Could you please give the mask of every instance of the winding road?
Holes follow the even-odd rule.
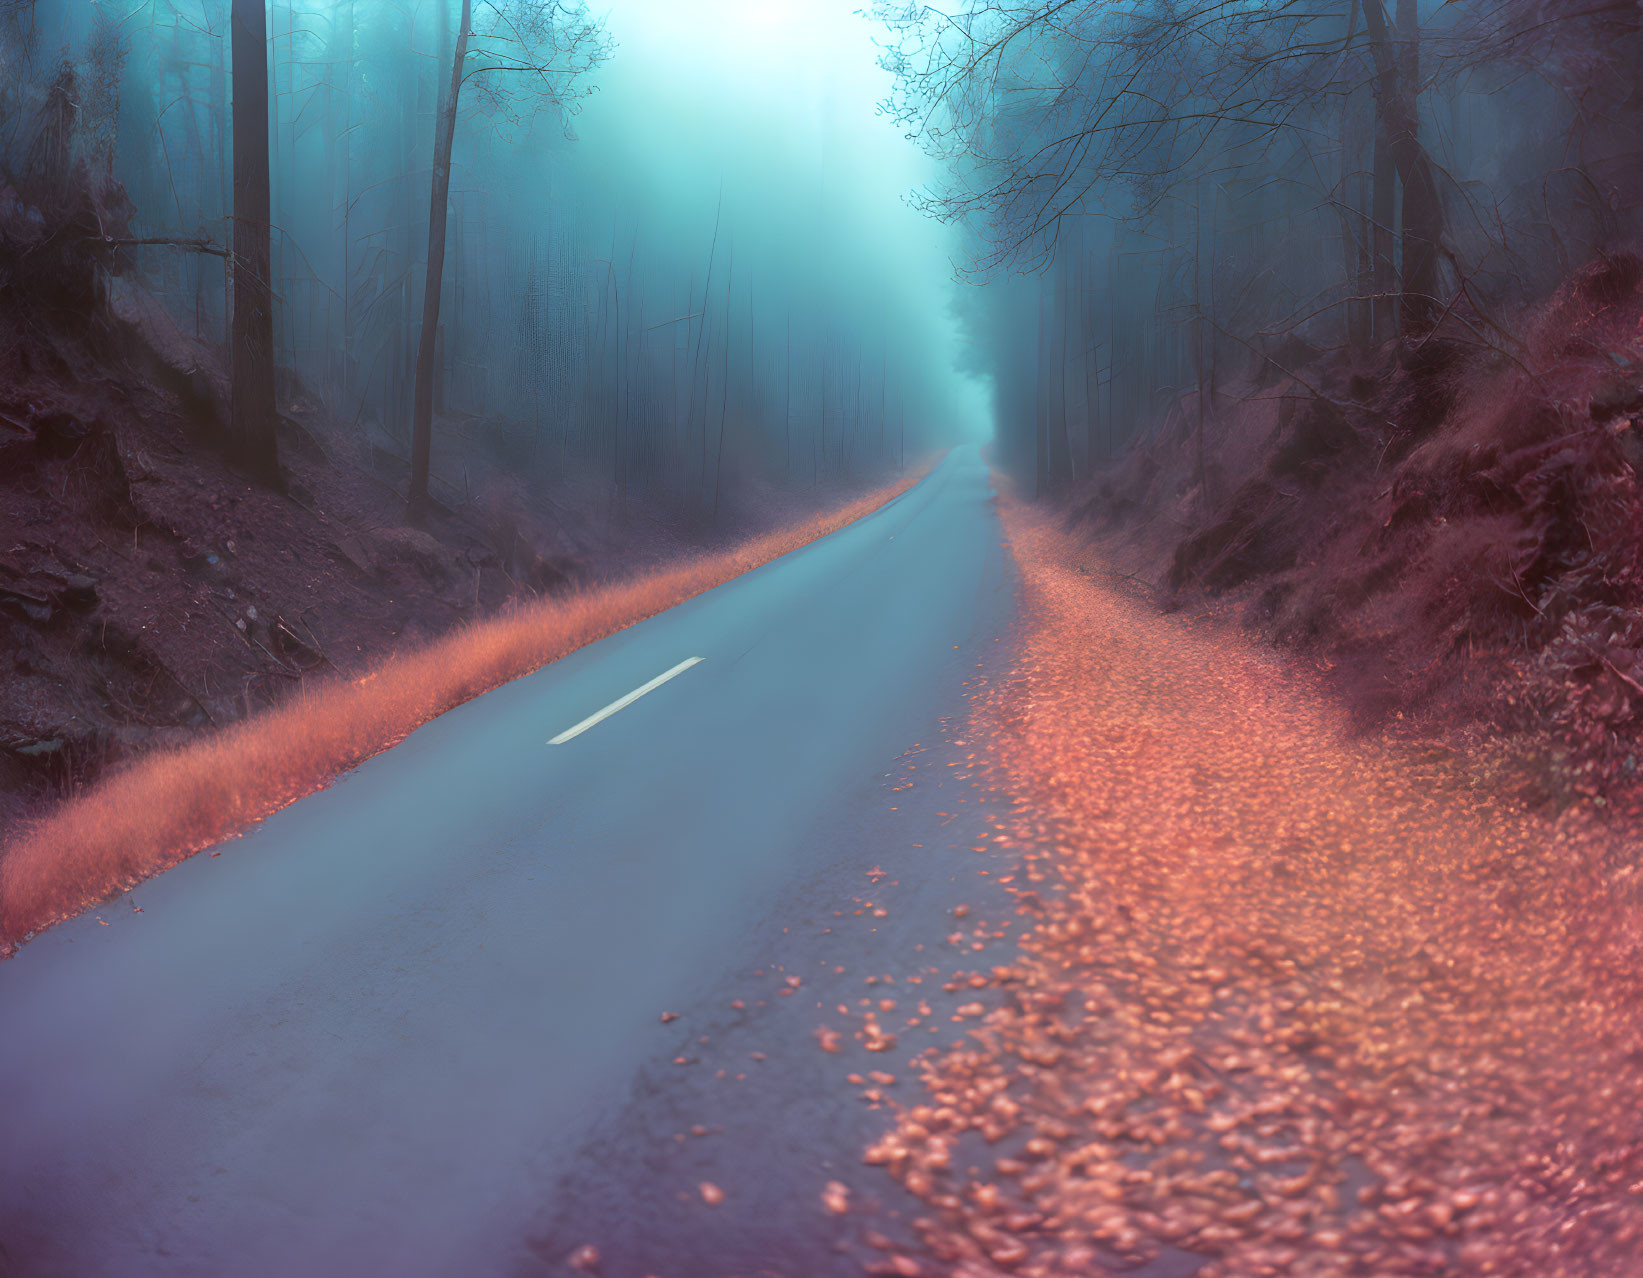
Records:
[[[0,972],[0,1272],[31,1275],[454,1275],[556,1270],[575,1236],[539,1236],[565,1186],[590,1185],[613,1167],[588,1140],[622,1127],[649,1077],[681,1060],[692,1008],[725,1008],[777,936],[804,928],[808,949],[788,945],[789,970],[849,961],[831,931],[809,921],[865,887],[864,866],[897,865],[875,843],[875,822],[892,815],[900,838],[917,840],[940,795],[886,808],[896,759],[964,710],[963,680],[1009,631],[1016,602],[986,469],[975,449],[958,449],[916,488],[852,526],[447,714],[323,791],[98,910],[36,938]],[[752,1091],[740,1117],[768,1133],[784,1130],[792,1100]],[[951,907],[952,893],[930,888],[891,922],[912,935]],[[807,1116],[851,1146],[850,1123],[825,1113]],[[786,1196],[773,1164],[756,1175],[775,1203]],[[950,888],[954,869],[925,870]],[[813,1174],[802,1185],[813,1215]]]

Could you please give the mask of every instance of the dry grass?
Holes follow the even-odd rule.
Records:
[[[0,848],[0,955],[9,955],[28,936],[118,894],[329,784],[334,778],[393,745],[436,716],[588,644],[643,620],[852,523],[876,510],[917,482],[917,474],[807,521],[624,583],[530,604],[458,631],[415,651],[394,656],[363,679],[323,683],[283,706],[177,749],[153,754],[106,778],[88,794],[27,827]]]

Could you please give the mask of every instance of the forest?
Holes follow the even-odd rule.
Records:
[[[768,522],[790,501],[900,470],[933,447],[994,432],[1001,466],[1102,536],[1115,534],[1159,598],[1243,591],[1255,625],[1337,668],[1390,647],[1398,672],[1352,691],[1370,717],[1433,706],[1511,730],[1556,722],[1593,785],[1629,764],[1642,639],[1621,598],[1635,566],[1633,452],[1637,104],[1635,15],[1622,3],[1416,3],[1148,5],[971,3],[952,12],[883,2],[860,16],[884,73],[850,89],[929,156],[923,165],[812,110],[797,129],[752,120],[752,97],[803,66],[751,66],[726,44],[719,76],[746,76],[743,99],[671,103],[654,66],[690,19],[638,9],[626,59],[610,19],[565,3],[81,4],[7,0],[1,19],[5,282],[13,331],[3,413],[14,454],[65,401],[32,382],[83,376],[83,359],[40,371],[40,335],[97,316],[102,348],[159,391],[190,443],[319,519],[337,502],[347,535],[320,539],[345,576],[413,568],[368,627],[335,620],[339,599],[275,600],[275,631],[236,653],[163,652],[123,617],[116,702],[69,669],[82,695],[7,711],[9,789],[72,785],[133,745],[275,701],[313,667],[447,627],[456,617]],[[26,552],[8,564],[16,619],[55,606],[25,579],[99,574]],[[198,529],[177,564],[223,553],[226,531]],[[80,664],[33,635],[42,671]],[[470,545],[451,563],[430,518]],[[30,516],[86,520],[84,502]],[[115,442],[114,465],[152,470]],[[207,690],[186,666],[221,665]],[[651,122],[678,113],[671,145]]]
[[[1534,787],[1590,795],[1632,783],[1643,688],[1638,615],[1640,358],[1638,13],[1626,3],[1351,1],[1340,4],[967,4],[954,13],[881,3],[895,90],[886,107],[947,169],[917,200],[932,217],[966,227],[975,305],[967,312],[992,385],[999,457],[1030,493],[1059,504],[1167,607],[1205,596],[1232,599],[1252,627],[1324,668],[1365,722],[1465,723],[1546,743],[1548,771]]]
[[[1643,768],[1643,7],[1617,0],[0,0],[0,1274],[885,1278],[1606,1278],[1635,1272],[1643,1224]]]
[[[693,19],[661,3],[625,16],[627,46],[586,6],[542,2],[278,4],[6,3],[0,13],[0,278],[9,324],[0,414],[11,459],[6,517],[20,532],[4,563],[19,675],[6,683],[0,791],[23,806],[81,784],[113,762],[279,701],[310,677],[358,672],[387,651],[501,607],[757,531],[917,464],[935,443],[984,430],[984,393],[955,367],[963,338],[951,313],[950,250],[900,198],[918,165],[875,118],[870,57],[843,87],[800,59],[798,35],[781,58],[749,73],[734,49],[703,45],[697,76],[744,79],[740,93],[681,98],[656,72]],[[777,82],[819,104],[806,116],[763,119],[751,105]],[[853,181],[829,180],[828,157],[852,155]]]

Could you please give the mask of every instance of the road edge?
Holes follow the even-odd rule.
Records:
[[[875,514],[923,482],[941,460],[939,455],[897,481],[820,514],[723,550],[609,585],[523,605],[448,633],[409,653],[395,654],[358,679],[326,681],[281,705],[178,747],[144,756],[0,843],[0,959],[8,958],[35,935],[110,899],[329,785],[367,760],[398,745],[424,724],[486,693],[530,674],[592,643],[664,612]]]

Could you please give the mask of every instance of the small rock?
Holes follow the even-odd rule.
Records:
[[[76,573],[68,576],[58,594],[65,607],[79,611],[87,610],[95,606],[99,599],[98,587],[95,579],[83,573]]]

